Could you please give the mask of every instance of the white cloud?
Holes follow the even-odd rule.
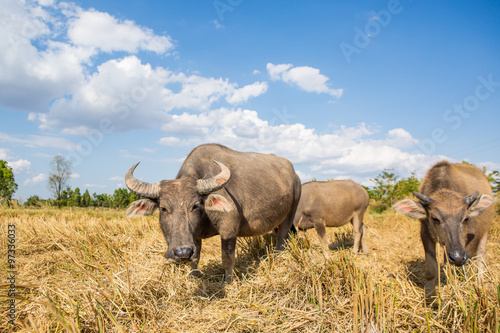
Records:
[[[122,177],[116,176],[112,176],[114,177],[111,177],[107,180],[114,181],[124,181],[124,178]]]
[[[85,188],[106,188],[106,185],[98,184],[90,184],[88,183],[83,186]]]
[[[256,69],[254,70],[253,70],[252,74],[255,75],[261,74],[262,73],[258,70]]]
[[[247,101],[251,97],[255,97],[265,93],[268,88],[267,82],[257,82],[243,87],[234,91],[232,95],[226,97],[226,101],[231,104],[240,104]]]
[[[46,180],[48,175],[41,173],[40,174],[30,179],[25,180],[23,184],[24,185],[34,185],[42,182]]]
[[[0,133],[0,141],[5,141],[15,143],[19,143],[32,148],[40,147],[47,148],[54,148],[68,150],[80,150],[83,148],[79,145],[73,143],[66,139],[59,137],[46,136],[32,135],[28,135],[27,138],[20,138],[1,132]]]
[[[19,173],[29,171],[31,166],[31,162],[27,160],[23,159],[20,159],[20,160],[9,162],[9,166],[13,168],[14,173]]]
[[[486,167],[487,171],[490,172],[494,170],[500,170],[500,163],[486,162],[476,164],[481,168]]]
[[[2,71],[0,78],[0,107],[16,110],[28,110],[32,112],[46,112],[53,100],[74,94],[93,75],[91,67],[97,55],[103,52],[122,51],[133,53],[140,51],[150,51],[163,54],[172,50],[174,46],[169,36],[155,35],[150,29],[138,26],[132,21],[120,21],[108,14],[92,10],[87,11],[73,4],[64,2],[55,3],[50,1],[28,2],[13,0],[3,0],[0,15],[0,67]],[[28,118],[33,120],[33,114]]]
[[[29,115],[29,119],[38,121],[42,129],[64,128],[64,134],[84,134],[99,127],[104,118],[109,122],[115,132],[127,131],[132,129],[153,128],[156,124],[168,121],[170,111],[174,109],[208,110],[211,105],[224,97],[229,104],[240,104],[267,91],[267,82],[258,82],[239,88],[237,84],[221,79],[207,78],[196,75],[187,76],[181,72],[177,74],[161,67],[153,68],[148,64],[144,64],[135,56],[130,56],[117,60],[110,60],[97,67],[97,72],[87,78],[78,90],[74,94],[57,99],[53,102],[48,114]]]
[[[7,161],[9,167],[11,167],[14,173],[18,173],[25,172],[30,170],[31,162],[27,160],[23,159],[20,159],[16,161],[12,161],[12,157],[10,155],[10,150],[5,148],[0,148],[0,160],[4,160]],[[0,141],[2,140],[0,136]],[[0,134],[2,134],[1,131]]]
[[[282,74],[286,72],[288,70],[294,65],[290,64],[281,64],[275,65],[271,63],[268,63],[266,67],[271,80],[275,81],[280,80],[282,80]]]
[[[182,141],[178,138],[174,137],[164,137],[159,140],[159,142],[160,144],[168,146],[177,146]]]
[[[299,170],[295,170],[295,171],[299,177],[302,183],[312,180],[313,178],[314,177],[309,174],[307,174]]]
[[[142,63],[135,54],[140,51],[148,51],[163,54],[173,51],[174,46],[170,37],[157,35],[150,29],[140,26],[129,20],[120,20],[106,13],[92,9],[86,10],[74,4],[47,0],[36,2],[25,2],[13,0],[4,0],[0,14],[0,49],[4,50],[0,55],[0,106],[12,110],[29,110],[28,120],[38,123],[40,128],[45,130],[62,129],[63,134],[83,135],[94,129],[98,129],[103,121],[111,123],[113,131],[117,132],[138,129],[152,129],[157,123],[167,122],[168,113],[174,109],[188,109],[196,111],[208,111],[213,103],[224,101],[232,105],[240,104],[267,91],[267,82],[256,82],[240,87],[235,83],[223,78],[204,77],[200,75],[174,72],[160,66],[153,68],[149,63]],[[119,59],[107,56],[106,62],[94,64],[102,53],[125,52],[125,56]]]
[[[291,64],[281,64],[275,65],[269,62],[266,67],[272,81],[280,80],[293,86],[296,86],[308,92],[325,93],[338,98],[341,97],[343,93],[343,89],[333,89],[328,87],[329,78],[327,76],[320,74],[319,69],[307,66],[295,67]]]
[[[176,146],[181,144],[196,145],[208,142],[220,143],[241,151],[254,151],[264,153],[273,153],[287,158],[296,164],[305,180],[311,179],[312,175],[305,172],[302,166],[306,165],[318,175],[337,178],[341,175],[345,177],[355,174],[379,172],[384,169],[393,168],[407,176],[412,170],[422,175],[432,164],[444,158],[444,156],[432,156],[406,151],[413,148],[416,141],[408,132],[402,129],[393,129],[384,134],[362,123],[352,127],[341,127],[326,133],[319,133],[314,129],[306,127],[302,124],[272,124],[259,118],[257,112],[243,109],[233,110],[223,108],[195,115],[186,113],[179,115],[173,115],[168,123],[162,126],[162,130],[172,136],[163,138],[163,143]]]
[[[80,174],[76,173],[72,173],[70,176],[71,179],[77,179],[81,177]]]
[[[67,34],[70,40],[74,45],[81,46],[88,48],[96,48],[104,52],[123,51],[131,53],[136,53],[141,50],[155,52],[159,54],[163,54],[173,49],[173,44],[169,36],[159,36],[154,34],[152,30],[144,27],[137,26],[133,21],[127,20],[120,21],[107,13],[100,12],[92,9],[87,11],[78,8],[76,16],[69,21]]]
[[[8,155],[9,149],[4,148],[0,148],[0,159],[5,160],[7,160],[9,158]]]

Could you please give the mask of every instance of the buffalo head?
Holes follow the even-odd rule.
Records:
[[[222,163],[214,161],[221,169],[220,174],[208,179],[197,179],[188,177],[171,180],[166,180],[156,183],[148,183],[140,181],[134,178],[133,173],[139,162],[129,169],[125,177],[125,182],[130,191],[144,198],[132,202],[126,213],[128,217],[150,215],[159,210],[160,226],[168,244],[168,248],[165,257],[176,262],[198,262],[203,235],[210,232],[210,222],[207,216],[207,211],[214,212],[226,212],[232,210],[232,206],[223,195],[212,193],[224,187],[230,178],[230,170]]]
[[[412,192],[420,200],[416,201],[410,199],[406,199],[394,204],[393,209],[403,213],[411,218],[418,219],[423,223],[427,224],[430,235],[428,235],[434,242],[438,242],[445,247],[447,255],[447,260],[452,264],[459,266],[465,264],[471,257],[466,248],[467,243],[475,237],[474,233],[469,232],[475,228],[468,228],[468,224],[475,223],[474,218],[483,212],[493,201],[492,197],[488,195],[483,195],[479,197],[479,192],[463,197],[455,192],[448,190],[440,190],[432,194],[432,198],[416,192]]]

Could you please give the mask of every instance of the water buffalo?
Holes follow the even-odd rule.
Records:
[[[338,227],[351,222],[354,228],[354,244],[352,252],[357,254],[361,246],[364,254],[369,253],[366,238],[366,228],[363,222],[364,215],[369,203],[369,197],[367,191],[360,185],[350,180],[340,180],[338,181],[315,181],[302,184],[302,192],[294,221],[294,225],[298,228],[303,230],[315,228],[321,241],[322,245],[325,250],[329,250],[329,243],[326,235],[326,231],[325,227]]]
[[[393,206],[394,210],[401,212],[412,218],[420,220],[421,224],[421,237],[425,252],[426,276],[425,293],[428,298],[434,296],[439,267],[436,258],[436,243],[438,242],[445,247],[446,253],[445,259],[455,265],[463,265],[473,256],[478,256],[478,268],[481,273],[486,257],[486,240],[494,215],[493,206],[488,208],[493,201],[492,196],[492,190],[487,179],[481,170],[474,166],[461,163],[453,164],[444,161],[436,164],[428,170],[422,182],[419,193],[413,192],[419,201],[408,199],[400,201]]]
[[[125,177],[125,183],[132,192],[144,198],[133,202],[127,210],[127,217],[149,215],[160,209],[160,225],[169,247],[164,257],[178,263],[189,262],[193,270],[197,269],[203,239],[217,235],[221,236],[222,263],[225,270],[226,282],[231,282],[235,259],[236,238],[260,235],[276,229],[277,237],[276,249],[282,251],[300,198],[301,190],[300,180],[290,162],[286,159],[272,155],[238,152],[221,145],[209,144],[197,147],[186,158],[176,178],[151,184],[134,179],[133,172],[139,163],[130,168]]]

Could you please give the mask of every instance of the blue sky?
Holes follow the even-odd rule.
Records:
[[[365,185],[384,169],[392,169],[403,178],[415,171],[421,178],[429,166],[440,160],[466,161],[495,170],[500,170],[500,3],[493,1],[286,1],[219,0],[213,1],[104,1],[2,0],[0,16],[0,157],[13,167],[19,188],[14,197],[50,196],[47,183],[52,158],[59,153],[74,161],[71,187],[98,193],[111,193],[123,184],[124,173],[138,161],[142,161],[135,174],[140,179],[150,182],[174,178],[184,158],[192,148],[203,143],[219,142],[237,150],[272,153],[291,159],[302,180],[334,178],[354,180]]]

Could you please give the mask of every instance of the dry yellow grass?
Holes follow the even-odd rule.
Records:
[[[287,251],[277,254],[268,251],[270,239],[263,237],[240,240],[238,244],[235,282],[229,286],[224,283],[220,255],[220,239],[215,237],[204,242],[200,264],[203,277],[195,278],[188,275],[188,267],[167,264],[163,256],[166,244],[159,228],[157,216],[128,220],[122,211],[108,210],[58,209],[47,208],[38,210],[0,208],[0,251],[2,255],[0,331],[57,332],[308,332],[500,332],[500,219],[497,215],[488,243],[488,271],[484,284],[477,283],[472,265],[463,268],[443,267],[438,303],[426,307],[423,290],[424,264],[418,222],[392,212],[366,215],[371,255],[351,255],[352,227],[332,228],[327,231],[335,247],[327,254],[321,250],[314,229],[290,239]],[[8,324],[7,293],[7,226],[10,222],[16,225],[17,302],[15,327]]]

